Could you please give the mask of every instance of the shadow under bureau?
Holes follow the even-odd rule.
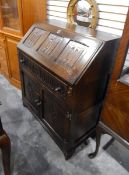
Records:
[[[97,123],[108,80],[110,76],[111,70],[114,60],[114,55],[119,41],[118,37],[101,32],[96,32],[87,28],[72,25],[55,21],[50,21],[38,24],[33,25],[18,45],[18,49],[20,66],[20,70],[22,86],[23,103],[36,117],[48,132],[64,153],[66,159],[71,157],[76,147],[88,138],[94,131]]]

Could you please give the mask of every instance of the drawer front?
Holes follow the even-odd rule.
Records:
[[[66,84],[62,81],[55,77],[42,67],[29,58],[28,56],[21,53],[19,55],[20,60],[18,61],[20,61],[20,65],[22,69],[24,69],[29,70],[35,77],[36,75],[36,78],[42,82],[45,87],[46,87],[57,95],[58,95],[63,98],[66,98],[66,96],[70,96],[72,93],[72,88]]]

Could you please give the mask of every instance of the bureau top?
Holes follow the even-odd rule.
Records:
[[[45,23],[33,25],[23,38],[18,45],[18,49],[22,51],[40,64],[45,68],[51,72],[67,82],[72,85],[79,79],[89,66],[103,47],[105,42],[103,38],[102,40],[95,38],[95,36],[88,33],[84,35],[85,34],[80,34],[76,32],[72,29],[70,25],[65,28],[63,27],[55,26],[49,22],[50,23],[46,22]],[[117,38],[109,36],[111,37],[108,37],[112,40]]]

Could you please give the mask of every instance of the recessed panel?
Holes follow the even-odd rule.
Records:
[[[58,36],[53,34],[50,34],[46,40],[44,41],[40,47],[37,52],[41,55],[45,55],[43,54],[47,55],[51,55],[52,51],[54,51],[58,46],[59,48],[62,41],[63,41],[63,37]]]
[[[88,48],[88,46],[72,41],[70,41],[63,51],[61,55],[56,59],[56,63],[66,67],[70,67],[72,68],[75,63],[83,56],[84,52],[86,53],[86,52]]]
[[[30,48],[34,46],[41,36],[47,32],[43,30],[38,28],[34,28],[34,29],[27,38],[24,43],[24,45]]]

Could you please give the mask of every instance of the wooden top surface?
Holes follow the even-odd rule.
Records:
[[[70,32],[74,32],[84,35],[94,38],[99,39],[97,40],[108,41],[113,40],[117,38],[119,38],[119,36],[117,35],[112,34],[101,31],[95,30],[88,27],[86,27],[82,26],[69,23],[62,21],[56,20],[50,19],[52,20],[46,20],[45,23],[48,24],[46,23],[63,28],[69,31]]]

